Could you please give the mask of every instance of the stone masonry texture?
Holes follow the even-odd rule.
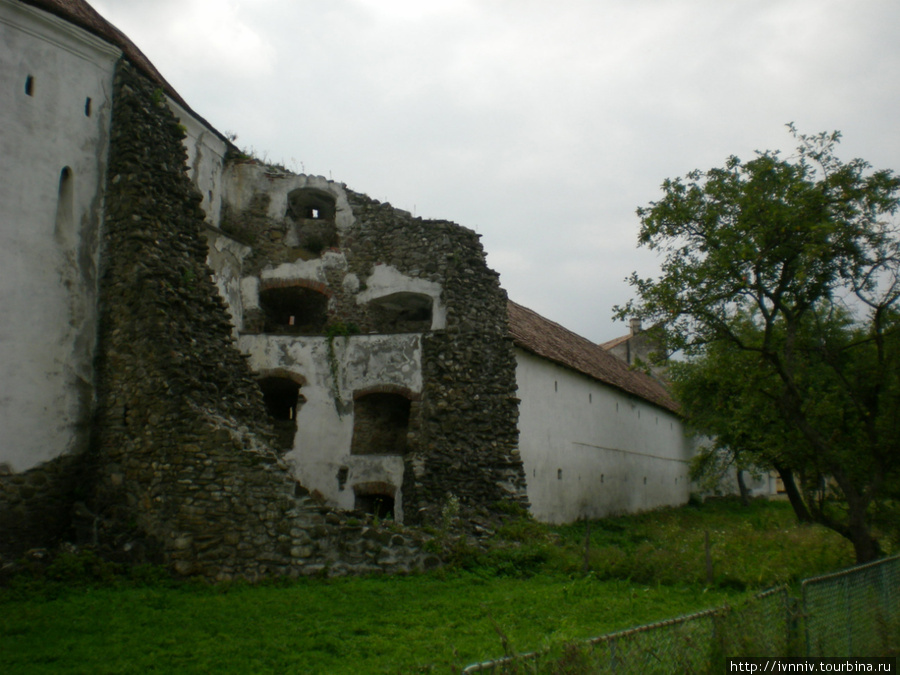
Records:
[[[352,210],[352,224],[340,233],[326,253],[337,254],[342,261],[327,268],[328,315],[322,333],[330,326],[352,326],[353,333],[383,333],[377,302],[358,302],[358,294],[365,291],[364,284],[346,283],[347,279],[366,280],[378,266],[389,266],[408,278],[439,284],[446,313],[446,327],[423,332],[422,394],[412,402],[404,455],[403,510],[406,524],[434,525],[440,522],[442,508],[452,497],[458,500],[464,517],[496,513],[501,502],[516,502],[527,508],[524,474],[518,452],[515,357],[507,326],[507,298],[496,273],[488,268],[478,234],[453,222],[422,219],[342,186]],[[223,229],[254,247],[244,264],[244,276],[253,276],[284,263],[293,263],[322,253],[290,245],[284,235],[287,220],[267,216],[271,199],[267,189],[278,191],[278,180],[291,181],[293,176],[269,171],[243,211],[228,210]],[[263,321],[245,309],[243,329],[248,332],[258,332]],[[267,168],[238,163],[229,170],[249,174]],[[238,182],[252,183],[244,174]]]
[[[218,579],[288,574],[406,571],[433,564],[407,532],[385,532],[321,508],[293,478],[272,447],[273,436],[258,386],[234,344],[228,314],[205,265],[207,250],[201,231],[203,220],[199,197],[184,171],[183,132],[167,107],[162,93],[123,63],[116,77],[102,277],[97,436],[94,446],[95,492],[87,510],[98,518],[100,536],[110,548],[135,551],[166,564],[180,574],[197,574]]]
[[[408,522],[434,522],[450,494],[459,499],[463,509],[493,510],[499,501],[513,500],[525,505],[525,480],[517,450],[517,408],[514,353],[507,329],[506,294],[500,286],[498,275],[488,268],[477,233],[447,221],[424,220],[351,191],[350,200],[356,221],[342,244],[350,270],[363,279],[377,263],[390,265],[410,276],[440,283],[447,314],[446,329],[425,334],[423,341],[423,393],[411,424],[417,430],[406,453],[403,491]],[[368,317],[355,318],[364,327]]]

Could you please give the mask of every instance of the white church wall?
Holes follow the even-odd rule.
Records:
[[[0,280],[0,304],[4,313],[0,331],[0,465],[17,473],[69,451],[79,449],[86,442],[93,391],[92,363],[96,338],[96,292],[102,200],[108,144],[113,73],[119,50],[54,16],[19,3],[0,0],[0,119]]]

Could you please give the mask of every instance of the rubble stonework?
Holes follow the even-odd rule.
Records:
[[[356,223],[351,230],[348,258],[360,279],[376,264],[386,264],[406,274],[441,285],[441,302],[446,311],[445,328],[424,334],[422,368],[423,391],[419,411],[417,445],[405,456],[404,491],[409,522],[416,522],[429,514],[432,519],[436,510],[451,494],[459,498],[462,507],[493,509],[498,502],[513,500],[526,507],[524,474],[517,452],[517,408],[514,354],[507,330],[506,294],[500,286],[498,275],[487,267],[477,233],[446,221],[426,221],[355,194],[351,197]]]
[[[51,547],[71,535],[73,503],[86,497],[83,454],[66,454],[22,473],[11,473],[0,469],[0,559],[17,556],[27,549]]]
[[[222,228],[254,249],[244,260],[244,304],[231,312],[244,317],[240,334],[264,334],[239,340],[240,347],[251,354],[251,366],[260,371],[291,370],[310,383],[301,389],[307,401],[297,418],[298,438],[288,457],[310,489],[321,490],[329,500],[349,499],[355,484],[384,483],[405,523],[427,524],[439,520],[440,509],[454,495],[463,509],[492,511],[499,502],[513,500],[526,507],[524,474],[517,452],[517,408],[514,355],[507,328],[506,299],[497,274],[487,267],[478,234],[451,222],[421,219],[324,179],[289,174],[241,160],[226,169],[234,191],[225,194],[227,216]],[[337,441],[343,418],[352,419],[360,386],[367,390],[404,391],[409,403],[408,435],[394,455],[402,457],[402,479],[384,458],[380,474],[376,459],[357,460],[350,456],[356,452],[349,440]],[[328,313],[318,330],[304,324],[297,337],[273,335],[260,308],[262,289],[285,288],[298,284],[321,293]],[[309,250],[295,234],[298,209],[291,210],[292,199],[299,200],[307,190],[334,209],[327,212],[335,231],[327,249]],[[378,376],[373,365],[364,366],[370,379],[363,382],[353,377],[350,353],[370,351],[377,335],[383,361],[389,353],[401,365]],[[380,299],[405,292],[422,303],[422,315],[387,321]],[[325,439],[306,433],[303,427],[320,424],[331,414],[333,430]],[[333,364],[326,365],[325,334],[335,335],[334,327],[344,332],[327,349],[338,347]],[[420,354],[409,347],[409,333],[421,334]],[[315,386],[317,380],[329,380],[329,370],[337,386]],[[301,220],[304,229],[320,221]]]
[[[101,281],[101,327],[95,455],[96,492],[87,509],[99,519],[101,538],[115,547],[143,547],[148,557],[162,560],[180,573],[222,578],[290,574],[389,571],[407,571],[425,566],[427,558],[409,532],[384,532],[324,509],[295,481],[271,445],[272,435],[259,388],[233,342],[229,318],[205,262],[207,250],[201,231],[200,199],[185,174],[180,127],[152,85],[123,63],[116,78],[108,183],[103,275]]]

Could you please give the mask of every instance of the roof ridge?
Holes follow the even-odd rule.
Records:
[[[678,414],[679,407],[665,386],[657,380],[644,372],[631,368],[609,353],[601,346],[528,308],[508,300],[509,332],[515,344],[519,347],[599,381]]]

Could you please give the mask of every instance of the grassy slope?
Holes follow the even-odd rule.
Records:
[[[708,534],[715,585],[734,588],[763,588],[796,581],[828,571],[854,565],[852,546],[834,532],[818,526],[798,526],[788,502],[755,500],[747,507],[742,507],[737,500],[721,500],[707,503],[700,507],[669,509],[627,517],[605,519],[591,524],[590,568],[598,575],[647,583],[706,583],[705,540]],[[559,533],[570,546],[580,545],[583,552],[584,524],[559,528]]]
[[[653,621],[741,599],[741,587],[762,587],[844,566],[852,556],[846,544],[823,529],[794,526],[788,509],[782,504],[755,503],[748,512],[726,503],[599,521],[591,525],[590,575],[580,574],[584,556],[584,525],[549,529],[526,522],[514,524],[504,533],[511,546],[504,551],[483,556],[464,551],[458,554],[459,571],[403,578],[313,580],[258,586],[235,585],[218,587],[153,581],[148,584],[59,584],[71,571],[50,571],[50,579],[0,592],[0,647],[5,673],[64,672],[116,673],[139,672],[284,672],[311,673],[458,672],[459,667],[478,660]],[[706,588],[702,533],[709,531],[717,585]]]
[[[576,581],[542,576],[526,580],[505,578],[490,581],[464,576],[445,580],[426,578],[339,580],[329,583],[305,582],[287,587],[237,587],[224,592],[208,589],[98,589],[68,594],[49,602],[7,602],[0,620],[0,647],[6,672],[235,672],[361,673],[398,671],[415,665],[431,665],[440,672],[504,652],[504,639],[513,652],[536,648],[554,640],[588,636],[722,602],[729,596],[717,590],[700,595],[695,588],[635,588],[623,582]]]

